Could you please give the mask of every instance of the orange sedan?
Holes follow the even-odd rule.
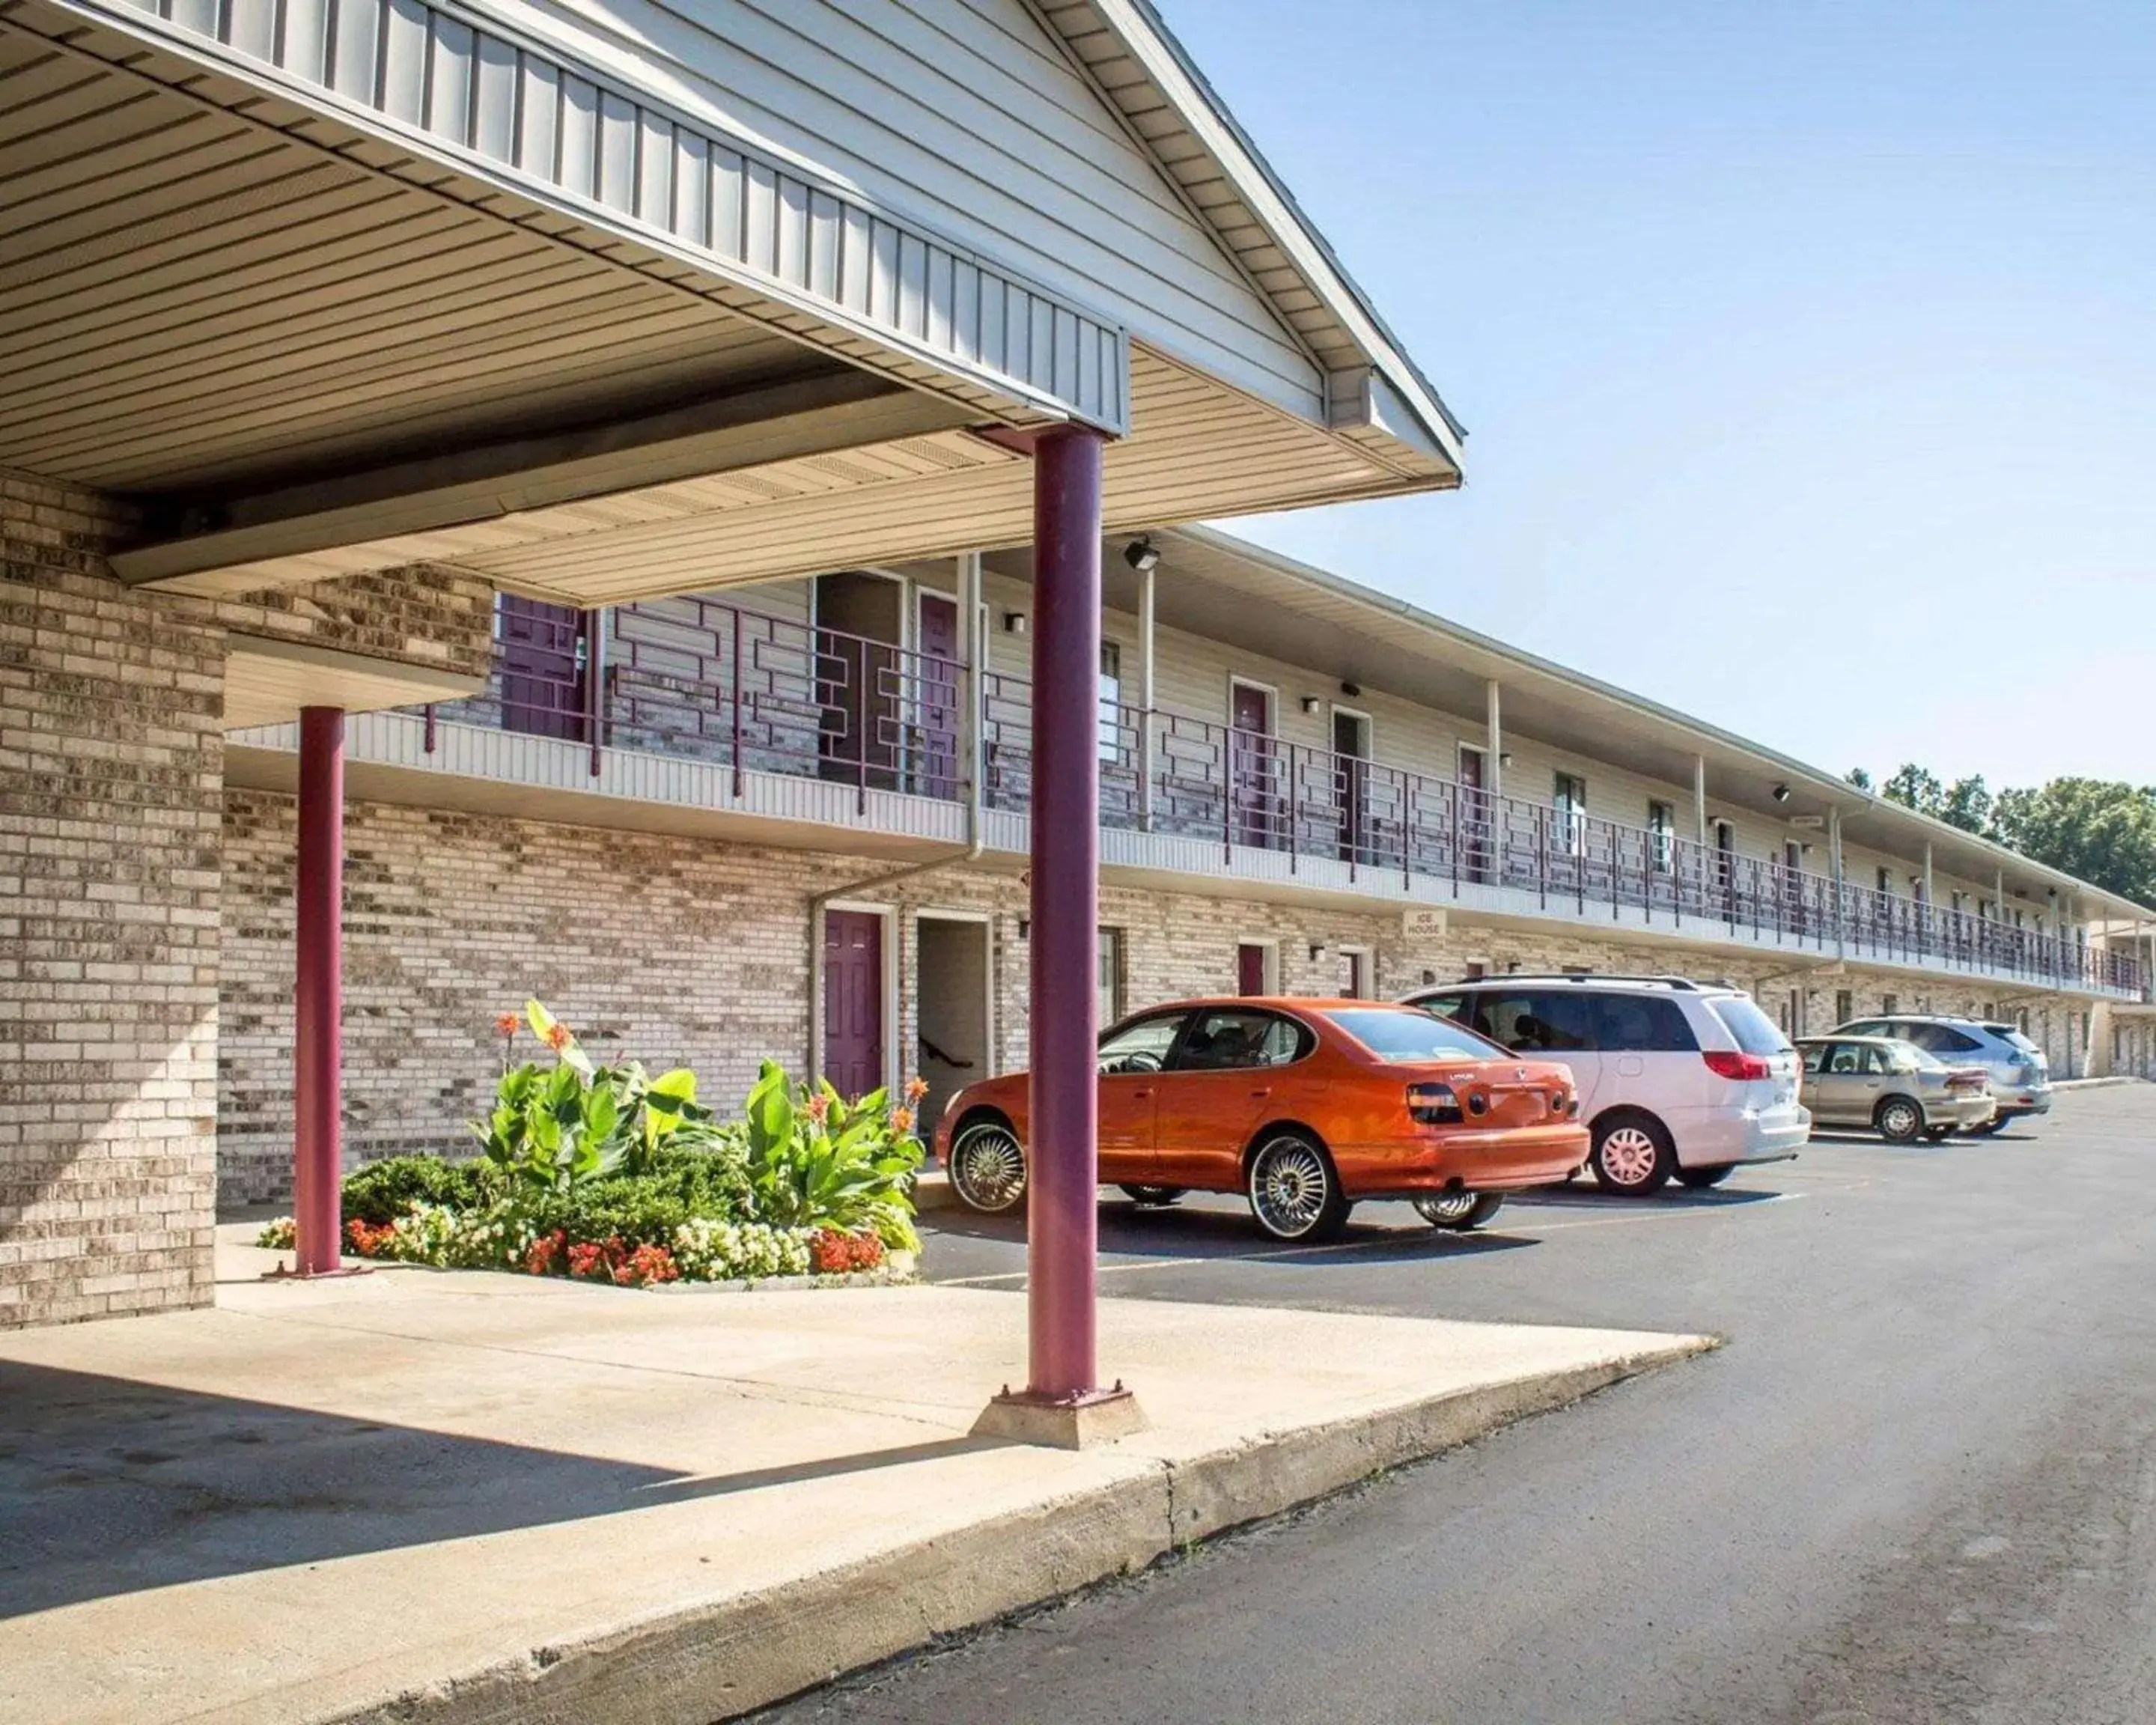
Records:
[[[1170,1204],[1189,1190],[1245,1193],[1260,1226],[1280,1240],[1311,1241],[1337,1236],[1358,1199],[1405,1199],[1435,1227],[1469,1230],[1491,1219],[1507,1192],[1565,1179],[1585,1161],[1589,1143],[1568,1069],[1558,1063],[1522,1060],[1456,1024],[1414,1007],[1364,1000],[1232,998],[1187,1001],[1140,1012],[1107,1031],[1100,1042],[1099,1177],[1143,1204]],[[984,1214],[1011,1210],[1024,1197],[1029,1076],[1016,1072],[971,1085],[953,1096],[936,1130],[936,1147],[961,1202]]]

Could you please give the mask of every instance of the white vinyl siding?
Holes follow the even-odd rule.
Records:
[[[906,214],[1127,326],[1133,334],[1306,419],[1323,422],[1323,386],[1318,368],[1021,0],[969,0],[934,7],[909,0],[489,0],[490,11],[688,110],[711,117],[841,178],[896,214]]]

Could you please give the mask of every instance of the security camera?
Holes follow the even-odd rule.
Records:
[[[1132,542],[1126,546],[1123,552],[1124,559],[1132,570],[1140,573],[1149,572],[1157,567],[1160,560],[1160,553],[1147,535]]]

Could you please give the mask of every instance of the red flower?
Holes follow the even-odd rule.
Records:
[[[512,1012],[506,1012],[497,1016],[495,1028],[498,1033],[506,1038],[514,1036],[521,1023],[519,1015]]]
[[[550,1274],[557,1260],[564,1251],[567,1243],[566,1230],[557,1230],[534,1240],[527,1251],[524,1266],[527,1272],[536,1276]]]
[[[618,1286],[648,1287],[679,1279],[680,1271],[669,1249],[654,1244],[639,1245],[612,1267],[612,1278]]]
[[[819,1274],[843,1274],[875,1268],[883,1260],[886,1252],[880,1238],[872,1231],[852,1235],[832,1228],[819,1230],[809,1242],[812,1269]]]
[[[357,1255],[371,1258],[380,1255],[393,1239],[396,1231],[393,1223],[373,1226],[358,1217],[346,1222],[345,1235],[347,1247]]]
[[[809,1096],[804,1106],[803,1111],[811,1122],[819,1127],[822,1126],[828,1117],[830,1104],[829,1096],[820,1091]]]
[[[545,1035],[545,1040],[551,1050],[558,1054],[567,1048],[573,1040],[567,1026],[556,1022],[549,1027]]]

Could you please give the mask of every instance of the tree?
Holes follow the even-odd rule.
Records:
[[[2061,778],[2037,788],[2010,788],[1998,794],[1993,811],[1990,836],[2040,862],[2145,904],[2156,901],[2156,788],[2076,778]]]
[[[1857,788],[1868,792],[1873,788],[1873,782],[1871,773],[1865,768],[1859,767],[1849,770],[1845,776],[1847,782]]]
[[[1884,798],[1923,814],[1937,815],[1943,802],[1943,788],[1935,774],[1913,763],[1904,763],[1883,785],[1881,793]]]
[[[1913,763],[1904,763],[1879,790],[1883,798],[1974,834],[1986,834],[1990,825],[1994,799],[1982,775],[1972,775],[1945,785],[1932,771]],[[1851,782],[1869,789],[1869,775],[1851,774]]]

